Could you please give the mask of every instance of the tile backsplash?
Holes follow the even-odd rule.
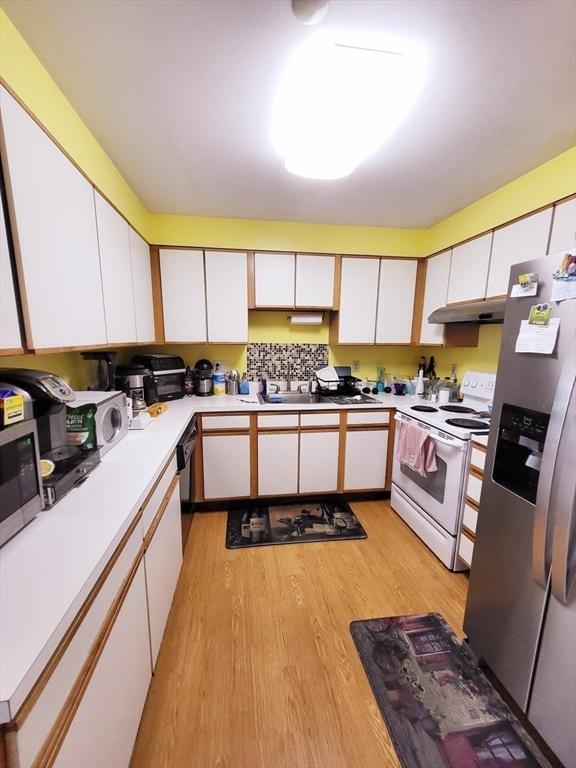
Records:
[[[305,381],[311,377],[316,370],[328,364],[328,344],[311,344],[249,343],[247,347],[247,370],[249,379],[258,379],[264,372],[272,379],[286,379],[288,372],[288,364],[291,363],[291,376],[293,380]]]

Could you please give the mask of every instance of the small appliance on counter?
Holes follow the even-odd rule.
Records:
[[[133,364],[139,364],[144,366],[151,372],[154,382],[157,397],[156,401],[165,402],[182,398],[185,394],[185,382],[186,366],[183,359],[178,356],[158,353],[137,355],[132,358]],[[153,404],[146,397],[147,405]]]
[[[213,393],[213,382],[212,378],[213,372],[213,367],[211,362],[206,359],[199,359],[194,366],[195,384],[195,394],[199,396],[211,396]]]
[[[100,456],[103,456],[127,434],[128,428],[128,419],[126,397],[125,392],[109,391],[74,391],[75,399],[66,406],[71,407],[84,404],[93,403],[96,407],[95,421],[96,425],[96,437]]]
[[[83,359],[87,361],[93,361],[96,363],[87,389],[91,391],[113,391],[115,387],[115,361],[117,353],[115,351],[105,350],[103,351],[91,351],[81,352]]]
[[[140,412],[145,410],[147,406],[153,404],[158,401],[157,393],[153,375],[146,366],[138,364],[119,365],[116,369],[115,376],[115,381],[116,389],[125,393],[127,397],[131,399],[132,403],[132,411],[136,415]]]
[[[85,450],[68,445],[66,421],[66,404],[74,400],[74,392],[65,382],[56,375],[45,371],[30,369],[3,369],[1,373],[2,379],[1,388],[8,387],[25,396],[25,401],[33,401],[33,413],[37,426],[39,455],[46,470],[43,474],[42,481],[45,506],[51,506],[59,500],[72,488],[84,480],[100,461],[100,455],[97,448]]]
[[[38,435],[36,421],[28,417],[27,420],[11,425],[0,432],[0,546],[10,539],[32,520],[44,508],[40,464]]]

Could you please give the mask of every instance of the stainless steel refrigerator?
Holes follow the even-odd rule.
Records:
[[[550,300],[554,270],[560,265],[557,255],[548,257],[512,266],[509,289],[523,273],[537,272],[539,285],[536,297],[508,298],[506,308],[486,462],[464,625],[471,647],[489,667],[567,768],[576,767],[576,341],[576,299],[553,304],[553,317],[561,319],[554,354],[521,353],[514,350],[522,319],[528,319],[530,306]]]

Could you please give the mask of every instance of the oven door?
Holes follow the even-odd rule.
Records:
[[[437,471],[424,478],[405,465],[400,463],[397,457],[397,449],[400,429],[396,431],[392,480],[406,495],[426,512],[450,534],[457,534],[462,498],[464,476],[467,465],[468,449],[468,442],[445,434],[403,414],[396,413],[394,420],[408,422],[413,421],[428,430],[436,445]]]

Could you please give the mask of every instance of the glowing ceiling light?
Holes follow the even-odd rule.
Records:
[[[321,179],[341,178],[353,172],[360,162],[379,148],[394,131],[413,105],[425,78],[426,56],[420,46],[346,37],[346,42],[322,33],[313,37],[298,50],[286,68],[279,87],[272,128],[274,145],[284,159],[287,170],[298,175]]]

